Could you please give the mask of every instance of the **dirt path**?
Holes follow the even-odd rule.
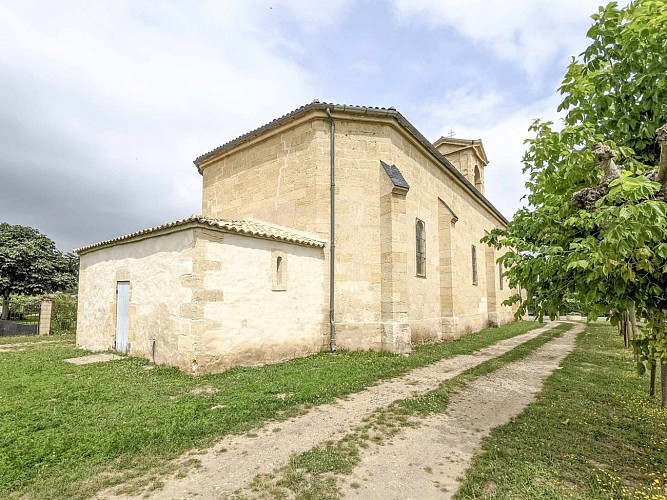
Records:
[[[74,342],[70,340],[49,340],[45,341],[26,342],[16,343],[0,344],[0,353],[6,352],[10,352],[23,351],[30,348],[37,347],[44,345],[47,346],[51,346],[54,344],[66,344],[70,343],[74,346]]]
[[[186,477],[169,477],[162,479],[164,487],[159,490],[148,492],[149,498],[172,499],[202,499],[225,498],[238,489],[247,485],[256,474],[270,472],[274,469],[287,463],[291,455],[304,452],[327,440],[339,439],[353,427],[357,426],[374,411],[395,401],[433,390],[444,380],[452,378],[464,371],[487,360],[498,356],[556,326],[559,323],[550,323],[542,327],[524,334],[502,341],[468,355],[463,355],[445,359],[431,365],[414,370],[403,376],[376,385],[331,404],[318,406],[303,415],[281,422],[269,422],[261,428],[251,433],[227,436],[205,452],[195,451],[186,454],[173,462],[176,466],[194,457],[201,462],[201,467],[188,473]],[[107,498],[115,496],[113,489],[99,493],[98,498]]]
[[[383,446],[371,446],[362,452],[360,465],[346,478],[343,490],[345,497],[353,499],[450,499],[459,487],[458,479],[463,475],[482,440],[493,428],[506,423],[521,413],[540,391],[546,378],[553,372],[573,348],[576,334],[583,329],[583,325],[576,325],[561,337],[544,345],[526,357],[476,380],[459,393],[452,397],[446,415],[437,415],[423,420],[419,428],[408,428],[390,443]]]

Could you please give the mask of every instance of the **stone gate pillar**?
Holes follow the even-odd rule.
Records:
[[[52,300],[47,297],[43,297],[40,301],[40,311],[39,322],[38,335],[49,335],[50,331],[51,318],[52,314]]]

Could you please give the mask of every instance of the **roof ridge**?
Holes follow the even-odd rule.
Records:
[[[223,144],[209,152],[196,158],[193,162],[201,174],[200,163],[234,146],[261,135],[266,132],[283,124],[288,120],[298,118],[313,110],[325,110],[330,107],[332,112],[360,111],[364,114],[379,116],[393,116],[403,128],[412,135],[414,139],[430,152],[437,161],[471,192],[473,196],[477,198],[504,224],[508,224],[508,220],[443,154],[439,152],[431,142],[399,112],[392,106],[388,108],[380,107],[373,107],[328,103],[315,100],[310,103],[302,106],[266,124]]]
[[[81,254],[93,250],[111,246],[118,243],[129,242],[139,237],[190,224],[199,224],[229,232],[256,237],[321,248],[326,245],[326,240],[300,232],[291,228],[279,226],[266,222],[241,219],[223,219],[198,215],[193,215],[189,217],[138,231],[74,249],[74,253]]]

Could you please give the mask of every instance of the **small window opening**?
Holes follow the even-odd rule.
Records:
[[[288,280],[288,264],[285,253],[277,249],[272,250],[271,271],[271,275],[272,291],[286,291],[286,287]]]
[[[425,225],[423,221],[417,219],[415,228],[416,240],[416,275],[421,277],[425,277],[425,266],[426,262],[425,249],[426,245],[425,232]]]
[[[473,285],[477,285],[478,283],[477,261],[476,249],[476,245],[472,245],[471,249],[472,265],[472,281]]]
[[[279,287],[283,285],[282,262],[282,257],[278,256],[276,260],[276,281]]]
[[[474,171],[474,181],[475,187],[480,191],[482,186],[481,173],[478,165],[476,165]]]

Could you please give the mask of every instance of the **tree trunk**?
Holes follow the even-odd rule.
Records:
[[[9,319],[9,293],[7,292],[3,294],[3,298],[2,313],[0,319],[5,320]]]
[[[636,313],[634,305],[629,309],[628,313],[632,329],[632,340],[635,340],[638,333],[638,329],[636,319]],[[639,363],[639,354],[635,351],[635,361]],[[634,348],[634,342],[633,344],[633,350]]]
[[[650,376],[649,395],[654,397],[655,393],[655,388],[656,374],[657,364],[653,362],[650,366]]]
[[[662,359],[661,362],[661,384],[662,394],[661,403],[663,408],[667,408],[667,360]]]
[[[660,192],[667,195],[667,124],[665,124],[656,131],[657,138],[661,148],[660,162],[655,181],[661,184]]]

